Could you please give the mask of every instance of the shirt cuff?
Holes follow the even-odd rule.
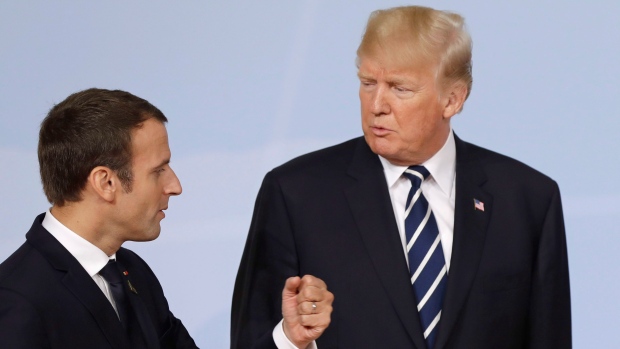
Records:
[[[273,338],[276,345],[278,349],[300,349],[294,345],[288,338],[285,334],[283,328],[283,320],[281,320],[279,324],[274,328],[273,333]],[[306,349],[318,349],[315,341],[312,341]]]

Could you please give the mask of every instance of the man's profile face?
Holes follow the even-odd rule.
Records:
[[[131,192],[127,193],[123,191],[119,194],[114,217],[123,240],[140,241],[149,241],[157,238],[160,232],[160,222],[165,216],[163,210],[167,209],[170,196],[180,194],[182,190],[180,182],[169,164],[171,153],[169,148],[167,132],[163,123],[152,118],[143,123],[141,127],[132,130],[132,167],[133,179]]]
[[[449,117],[445,115],[446,98],[441,95],[435,76],[436,69],[432,67],[397,69],[374,57],[360,57],[358,74],[360,81],[359,95],[361,103],[362,125],[365,138],[372,151],[394,164],[407,166],[422,163],[432,156],[443,146],[450,130]]]

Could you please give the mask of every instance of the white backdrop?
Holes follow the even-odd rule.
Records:
[[[53,2],[39,1],[0,2],[0,164],[0,261],[9,256],[21,243],[35,215],[49,208],[39,184],[36,150],[39,123],[50,108],[71,93],[89,87],[125,89],[152,102],[166,114],[173,156],[172,164],[184,187],[183,196],[172,198],[160,238],[149,244],[126,244],[148,261],[162,283],[174,313],[183,320],[201,348],[226,348],[229,342],[229,313],[234,280],[248,228],[255,196],[266,171],[297,155],[361,135],[354,58],[365,22],[371,10],[404,4],[400,1],[191,1],[176,3],[159,1]],[[620,2],[611,0],[571,1],[562,0],[497,2],[488,0],[426,1],[418,3],[464,14],[474,40],[474,86],[464,111],[455,118],[453,127],[461,138],[519,159],[556,179],[562,189],[569,250],[575,348],[619,348],[620,344],[616,318],[620,311],[618,266],[620,179],[618,88],[620,73]]]

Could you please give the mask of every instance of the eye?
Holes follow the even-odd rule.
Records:
[[[400,86],[395,86],[393,87],[396,91],[401,92],[410,92],[410,90],[404,87]]]
[[[374,81],[362,80],[360,82],[362,86],[371,86],[375,84],[375,82]]]

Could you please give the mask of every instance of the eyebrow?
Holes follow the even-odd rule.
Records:
[[[153,169],[156,169],[165,165],[169,164],[171,160],[172,159],[168,158],[164,160],[156,166],[153,167]]]
[[[387,79],[388,83],[396,85],[411,85],[414,83],[408,80],[396,77],[390,77]]]
[[[361,79],[373,80],[375,79],[358,71],[357,76]]]
[[[393,85],[412,85],[415,83],[402,78],[401,78],[394,76],[390,77],[388,76],[386,80],[387,80],[387,82]],[[359,79],[368,80],[376,80],[376,79],[370,76],[358,71],[357,75]]]

